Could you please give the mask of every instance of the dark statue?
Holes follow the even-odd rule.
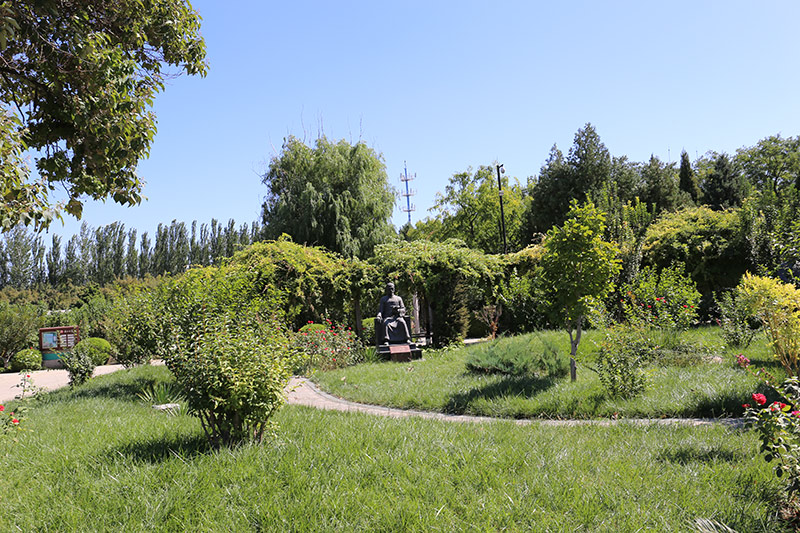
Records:
[[[395,285],[390,282],[385,285],[385,294],[380,300],[377,314],[375,318],[376,338],[376,349],[382,357],[391,358],[392,361],[409,361],[422,356],[421,350],[412,340],[410,332],[410,319],[406,314],[405,306],[401,297],[395,293]]]
[[[408,343],[411,337],[405,317],[406,311],[402,298],[395,294],[395,285],[389,281],[385,288],[385,294],[380,300],[377,316],[377,321],[380,325],[381,330],[379,334],[383,344],[396,343]]]

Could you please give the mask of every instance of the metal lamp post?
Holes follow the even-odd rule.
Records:
[[[500,208],[501,220],[501,224],[503,243],[503,253],[506,254],[507,252],[507,245],[505,224],[504,215],[504,211],[503,200],[504,192],[502,188],[501,173],[505,174],[505,170],[502,163],[496,166],[498,182],[499,196]]]

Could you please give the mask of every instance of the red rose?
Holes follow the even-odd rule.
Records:
[[[751,395],[753,400],[757,405],[763,405],[767,402],[765,395],[759,393],[755,393]]]
[[[11,422],[13,423],[11,424],[19,424],[19,420],[15,418],[13,418]]]
[[[6,408],[2,405],[0,405],[0,412],[3,412],[5,409]]]
[[[749,409],[751,407],[750,404],[743,404],[742,407],[746,409]]]

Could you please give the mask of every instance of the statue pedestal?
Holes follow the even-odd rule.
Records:
[[[400,344],[386,344],[377,346],[378,355],[395,362],[407,362],[414,359],[418,359],[422,357],[421,349],[414,343],[404,343]]]

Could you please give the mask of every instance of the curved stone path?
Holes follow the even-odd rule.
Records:
[[[668,418],[659,419],[579,420],[533,419],[510,419],[465,415],[457,415],[415,410],[398,409],[389,407],[356,403],[336,397],[320,390],[308,378],[292,377],[287,387],[287,400],[289,404],[309,406],[320,409],[364,413],[379,416],[398,418],[416,417],[450,422],[475,423],[506,421],[522,426],[534,424],[553,426],[597,425],[604,426],[621,423],[644,425],[667,425],[706,426],[714,424],[721,424],[731,427],[742,427],[743,419],[690,419]]]
[[[508,419],[466,415],[457,415],[434,412],[402,409],[357,403],[342,399],[322,391],[308,379],[303,377],[292,377],[286,389],[288,404],[308,406],[319,409],[361,413],[396,418],[414,417],[451,422],[470,423],[482,423],[503,421],[510,422],[520,426],[534,424],[555,426],[596,425],[605,426],[618,423],[649,424],[668,425],[705,426],[713,424],[722,424],[732,427],[739,427],[743,425],[743,419],[686,419],[666,418],[662,419],[578,420],[534,419]],[[40,370],[29,373],[35,387],[45,390],[54,390],[68,385],[68,374],[66,370]],[[12,400],[20,394],[20,374],[3,372],[0,376],[0,404]],[[103,365],[95,369],[94,376],[110,373],[122,369],[122,365]]]

